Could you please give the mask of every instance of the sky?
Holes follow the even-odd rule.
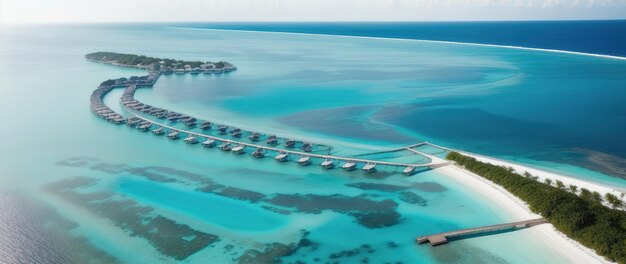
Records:
[[[626,0],[0,0],[0,23],[8,24],[31,23],[81,23],[104,22],[164,22],[179,21],[184,22],[211,21],[481,21],[504,20],[554,20],[599,19],[626,19]]]

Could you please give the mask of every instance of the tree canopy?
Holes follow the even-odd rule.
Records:
[[[626,263],[626,211],[608,208],[602,204],[602,198],[600,194],[583,188],[580,196],[570,192],[561,186],[555,187],[548,184],[536,181],[533,177],[525,177],[511,171],[506,168],[478,161],[472,157],[468,157],[456,152],[450,152],[446,158],[455,162],[466,169],[501,186],[527,203],[532,211],[543,216],[556,228],[569,237],[594,250],[599,254],[610,260],[620,263]],[[613,195],[605,196],[614,207],[622,206],[621,200]]]

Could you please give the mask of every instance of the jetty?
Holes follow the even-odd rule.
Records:
[[[504,231],[510,231],[522,229],[546,223],[548,223],[546,219],[542,218],[537,218],[539,219],[534,219],[509,223],[485,226],[473,228],[464,229],[440,233],[417,237],[416,240],[419,244],[429,243],[433,246],[436,246],[448,243],[450,238],[458,238],[478,235]]]
[[[183,137],[183,141],[191,145],[202,142],[202,146],[208,149],[218,145],[220,150],[238,154],[250,153],[253,158],[262,158],[268,155],[272,155],[276,161],[281,162],[292,160],[303,166],[317,164],[326,169],[332,169],[336,166],[348,171],[360,169],[366,173],[373,173],[382,167],[391,167],[401,171],[406,175],[412,175],[418,167],[428,169],[448,165],[449,161],[407,147],[390,150],[385,152],[402,151],[409,151],[416,155],[426,157],[430,162],[418,163],[397,162],[365,158],[361,156],[337,156],[330,154],[333,147],[329,145],[264,134],[206,120],[200,120],[194,117],[141,102],[134,98],[137,89],[141,87],[153,87],[161,75],[173,72],[206,73],[207,68],[172,68],[168,66],[181,66],[169,61],[161,61],[157,58],[142,58],[145,62],[134,65],[118,63],[114,58],[122,58],[124,54],[108,53],[88,54],[87,59],[103,63],[139,68],[148,70],[148,75],[125,78],[112,79],[105,81],[91,94],[91,110],[102,118],[116,124],[126,123],[130,127],[146,132],[155,127],[151,132],[159,136],[163,135],[173,140]],[[120,98],[120,103],[124,110],[133,116],[127,118],[109,108],[103,101],[104,95],[116,88],[124,88],[124,92]],[[234,71],[238,68],[227,62],[212,63],[202,64],[207,67],[212,67],[210,72],[216,70],[222,72]]]

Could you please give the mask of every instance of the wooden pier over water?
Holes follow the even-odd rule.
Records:
[[[309,165],[309,159],[322,159],[322,167],[329,169],[334,167],[334,162],[343,162],[343,168],[347,170],[355,170],[357,164],[362,164],[361,168],[365,171],[370,172],[376,171],[375,167],[378,165],[404,168],[403,174],[411,175],[419,168],[436,168],[450,164],[444,159],[418,151],[411,148],[424,143],[382,152],[391,152],[401,150],[406,150],[429,159],[429,163],[410,163],[386,161],[356,156],[343,157],[331,155],[332,147],[323,144],[309,143],[283,138],[279,138],[274,135],[269,136],[267,140],[273,140],[272,144],[268,141],[266,146],[258,142],[262,134],[230,127],[232,138],[210,135],[204,132],[192,130],[197,126],[196,118],[146,104],[140,102],[134,98],[136,89],[140,87],[152,87],[162,73],[150,66],[148,75],[139,77],[135,76],[128,79],[124,78],[107,81],[112,85],[102,85],[92,94],[91,107],[92,111],[103,118],[117,124],[126,123],[132,127],[136,127],[143,131],[149,131],[152,126],[158,126],[160,131],[152,131],[159,135],[163,135],[165,129],[175,133],[177,138],[179,132],[187,135],[190,144],[194,144],[203,139],[208,142],[212,140],[216,143],[237,145],[232,148],[233,153],[239,154],[244,153],[246,148],[254,148],[253,156],[257,158],[263,157],[265,152],[273,152],[277,154],[276,160],[283,161],[287,155],[295,155],[299,158],[298,162],[302,165]],[[127,119],[120,114],[116,113],[104,104],[102,98],[114,88],[126,88],[120,100],[121,104],[125,110],[131,113],[133,117]],[[182,129],[172,124],[168,125],[166,121],[177,122],[182,120],[189,129]],[[246,141],[242,138],[242,133],[250,133],[254,140]],[[226,131],[229,127],[221,124],[218,130],[226,136]],[[212,125],[218,125],[211,122],[206,122],[201,125],[207,124],[209,132]],[[278,140],[284,141],[285,147],[278,147]],[[155,118],[153,119],[142,115],[144,114]],[[319,154],[323,151],[329,154]],[[162,121],[154,119],[164,119]]]
[[[448,239],[451,238],[481,234],[493,232],[523,229],[526,228],[541,224],[548,223],[544,218],[535,219],[522,221],[502,224],[471,228],[452,231],[441,233],[433,234],[425,236],[417,237],[416,240],[419,244],[422,244],[428,242],[433,246],[445,244],[449,242]]]

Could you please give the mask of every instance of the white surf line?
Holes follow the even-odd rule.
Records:
[[[563,50],[554,49],[536,48],[519,46],[507,45],[489,44],[469,42],[446,41],[442,40],[414,39],[398,38],[380,37],[362,36],[342,35],[307,33],[286,32],[274,31],[259,31],[235,29],[221,29],[199,28],[168,26],[164,28],[186,30],[211,31],[230,31],[254,33],[277,34],[299,35],[312,36],[338,37],[343,38],[355,38],[368,39],[383,40],[406,41],[430,43],[450,44],[472,46],[501,48],[533,51],[558,53],[583,56],[596,57],[601,58],[621,60],[626,60],[626,57],[611,55],[598,54]]]

